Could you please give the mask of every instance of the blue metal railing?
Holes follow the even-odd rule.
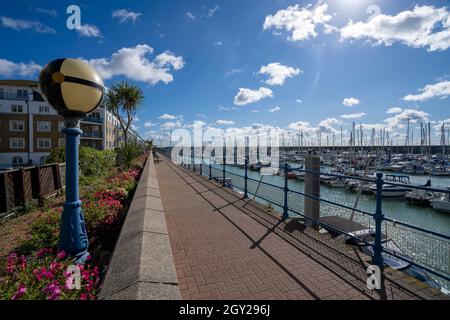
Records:
[[[301,168],[290,168],[287,163],[281,168],[284,175],[284,182],[282,186],[249,177],[248,173],[249,165],[248,160],[245,161],[243,175],[226,170],[225,156],[219,169],[216,162],[207,161],[208,170],[201,170],[201,174],[206,176],[210,179],[221,178],[223,187],[227,173],[239,179],[238,183],[233,182],[233,187],[243,192],[243,197],[248,198],[250,194],[259,199],[276,206],[281,212],[283,220],[288,218],[290,213],[300,216],[322,227],[340,234],[343,234],[373,248],[372,264],[378,265],[382,271],[384,266],[383,253],[388,254],[417,267],[445,281],[450,281],[450,257],[450,236],[401,221],[387,217],[383,214],[382,203],[382,191],[383,185],[390,185],[441,193],[443,194],[450,193],[448,190],[422,186],[408,185],[385,181],[382,173],[378,173],[374,179],[363,177],[313,171]],[[320,197],[316,197],[297,190],[289,189],[288,172],[300,172],[318,174],[322,176],[329,176],[342,179],[356,180],[376,185],[375,194],[376,203],[374,213]],[[374,242],[369,242],[354,234],[347,232],[321,220],[310,217],[300,210],[289,205],[290,196],[297,196],[314,200],[359,214],[367,218],[370,227],[374,222]],[[383,246],[383,226],[387,228],[389,223],[391,228],[405,227],[400,232],[416,232],[415,236],[421,239],[430,239],[442,247],[448,261],[445,270],[432,266],[428,262],[418,261],[420,259],[399,254]],[[250,183],[259,184],[273,191],[259,194],[248,187]],[[202,168],[205,163],[204,159],[197,160],[192,157],[189,161],[184,162],[192,170],[198,165]],[[278,195],[282,193],[281,199],[275,199],[274,194]],[[445,256],[441,259],[446,260]]]

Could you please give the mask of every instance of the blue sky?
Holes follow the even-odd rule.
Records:
[[[143,136],[155,136],[162,132],[200,120],[209,125],[224,128],[249,128],[256,124],[303,132],[313,141],[320,130],[323,136],[339,132],[341,126],[347,135],[353,121],[361,122],[369,135],[371,128],[384,128],[400,141],[404,140],[406,119],[410,118],[412,129],[429,120],[435,128],[443,121],[450,123],[449,99],[450,89],[450,1],[388,1],[378,0],[290,1],[237,0],[217,1],[24,1],[17,0],[1,7],[0,12],[0,79],[18,78],[35,79],[42,65],[56,58],[71,57],[86,59],[99,71],[107,86],[124,79],[139,85],[145,93],[145,102],[138,114],[137,129]],[[66,7],[76,3],[81,9],[82,30],[68,30],[66,26]]]

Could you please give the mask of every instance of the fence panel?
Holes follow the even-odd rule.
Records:
[[[18,210],[21,205],[34,199],[42,200],[44,198],[54,194],[63,189],[65,185],[65,164],[50,164],[41,167],[37,166],[23,168],[0,172],[0,217],[11,213]]]

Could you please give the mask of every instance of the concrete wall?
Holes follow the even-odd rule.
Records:
[[[150,300],[155,299],[181,299],[169,238],[166,226],[164,212],[160,196],[159,186],[152,155],[150,154],[129,210],[111,260],[100,294],[100,299]]]

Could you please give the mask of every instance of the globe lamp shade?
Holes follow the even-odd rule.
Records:
[[[51,62],[44,67],[41,72],[39,78],[39,88],[49,104],[55,108],[58,113],[65,117],[81,117],[97,108],[103,99],[104,89],[103,81],[94,69],[85,62],[80,60],[67,58],[65,59],[58,59]]]

